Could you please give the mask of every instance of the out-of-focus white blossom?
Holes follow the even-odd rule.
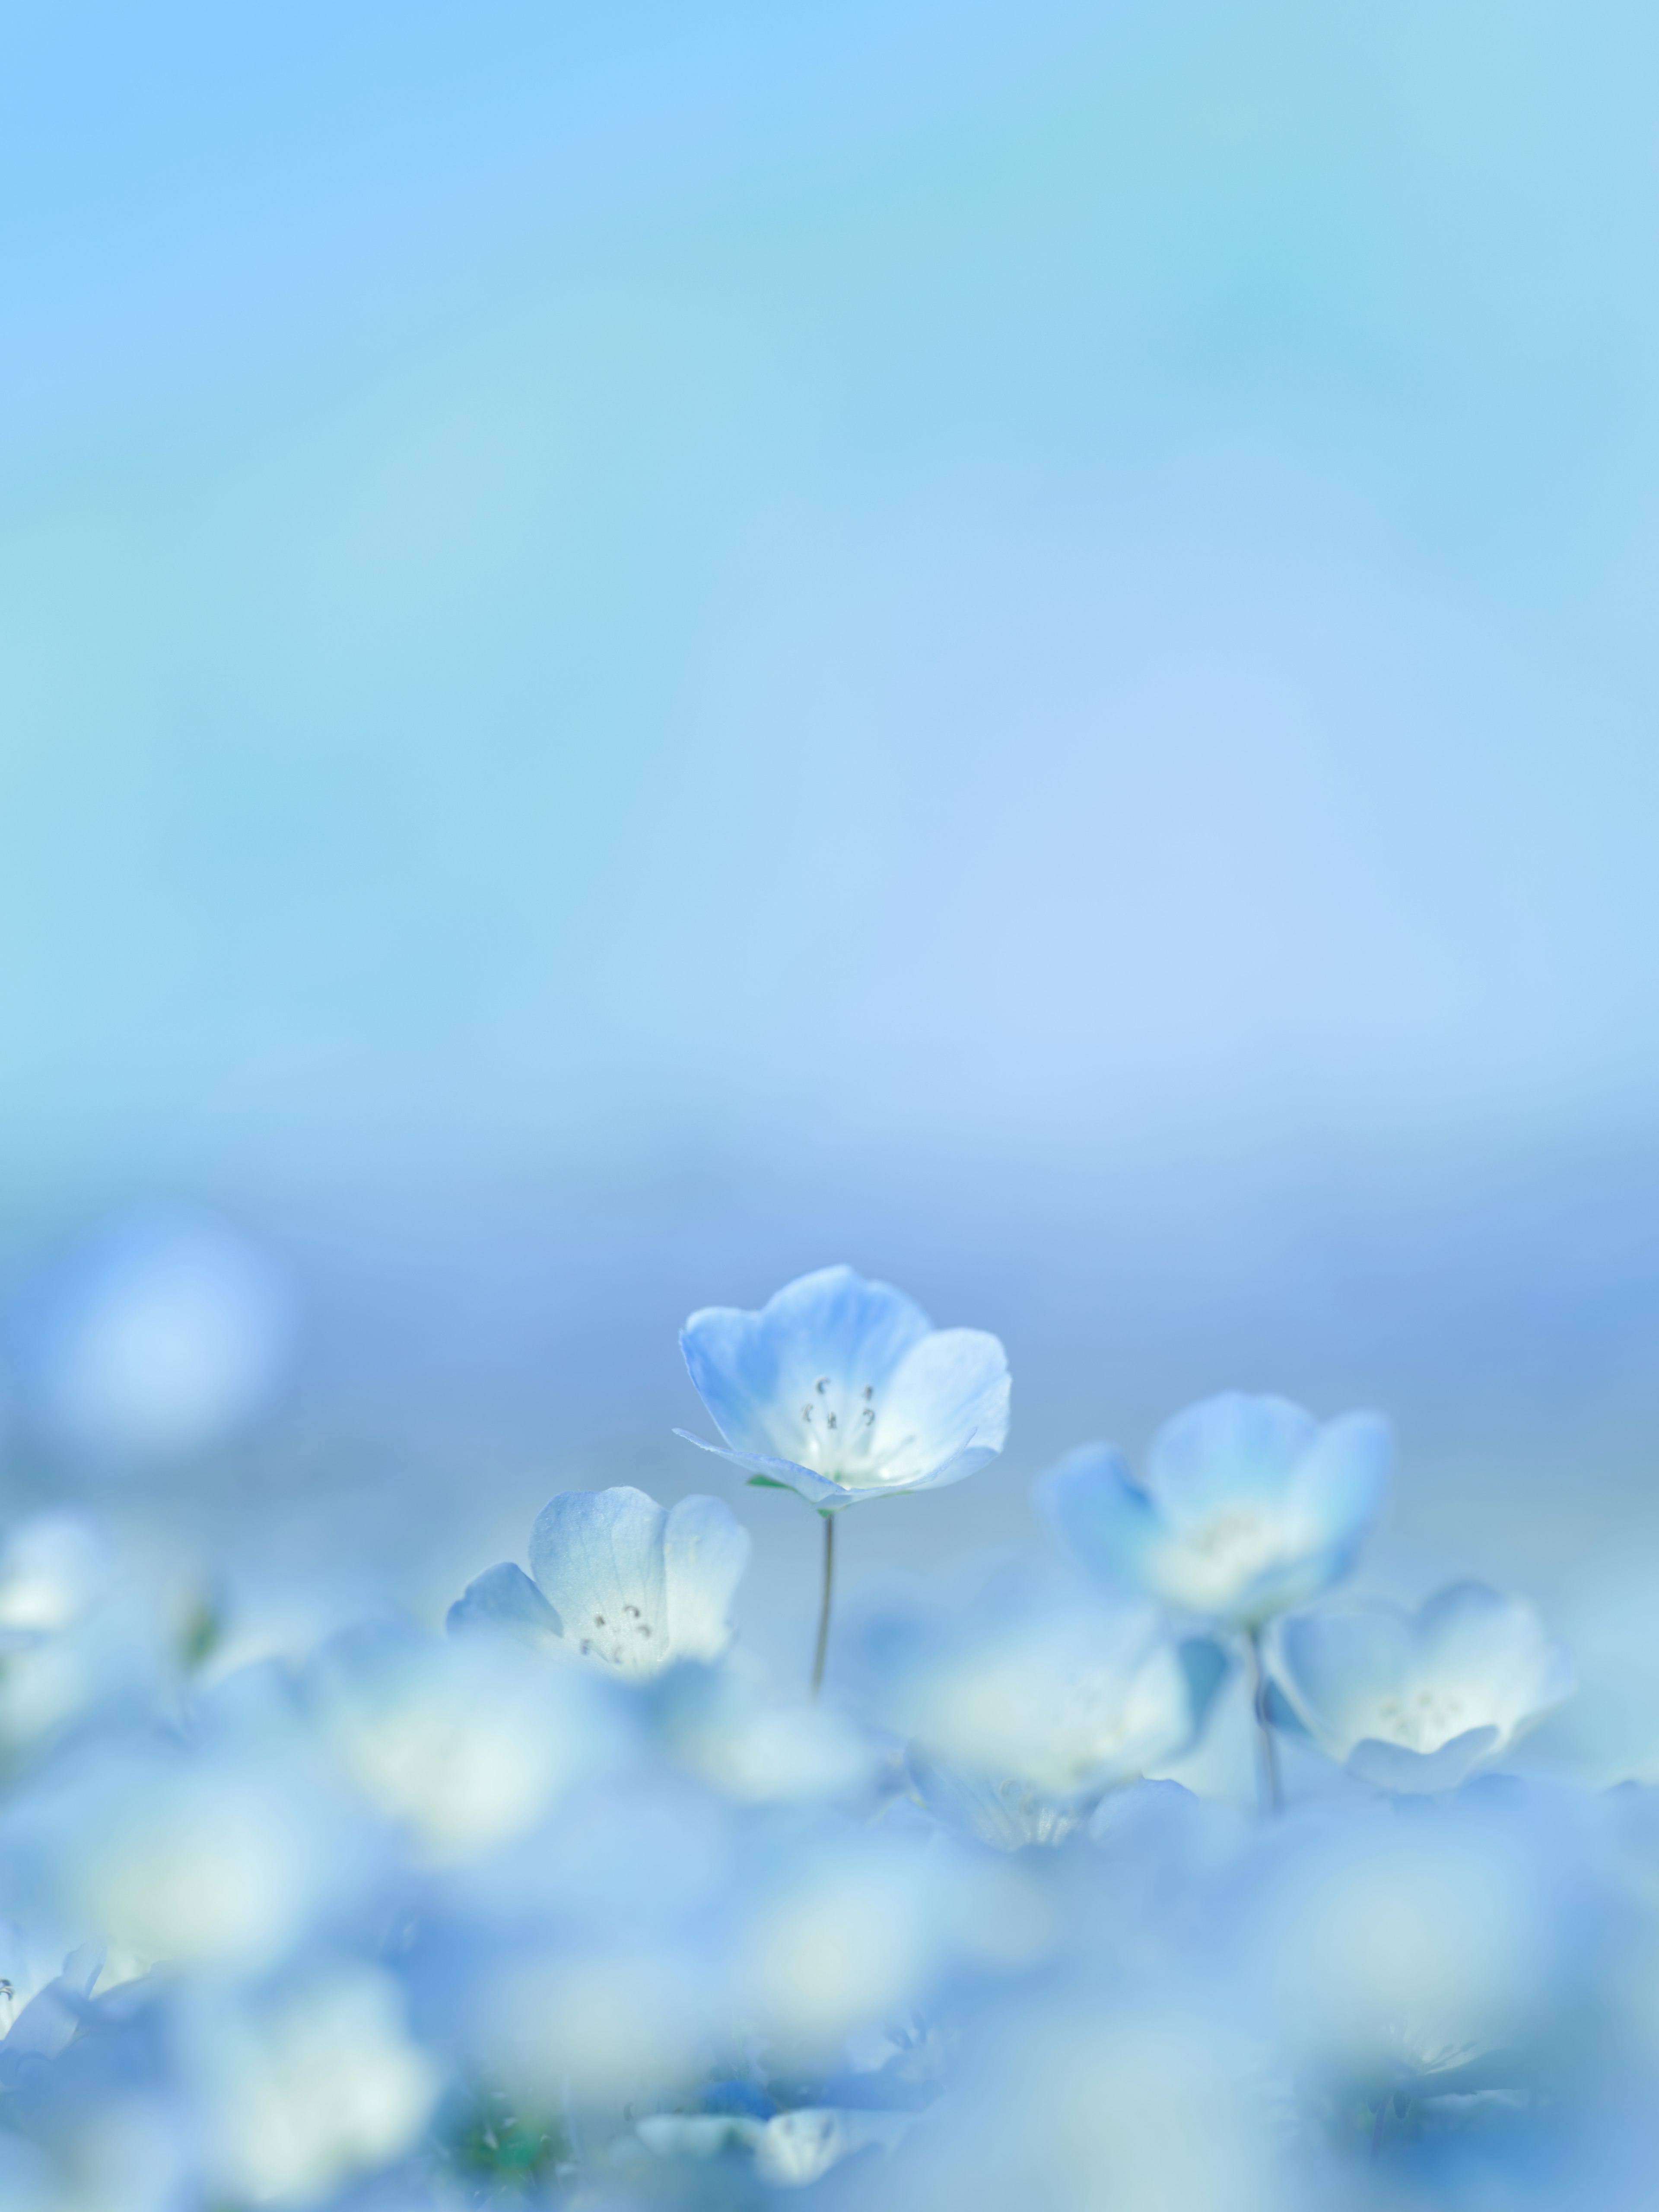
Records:
[[[1413,1613],[1381,1602],[1316,1611],[1279,1623],[1272,1657],[1273,1680],[1321,1747],[1363,1780],[1397,1791],[1436,1791],[1455,1787],[1474,1771],[1500,1759],[1518,1738],[1571,1695],[1575,1681],[1567,1654],[1549,1643],[1532,1607],[1473,1582],[1442,1590]]]
[[[746,1805],[874,1803],[881,1789],[884,1762],[871,1738],[835,1706],[771,1695],[731,1668],[677,1668],[663,1684],[654,1714],[659,1741],[675,1760]]]
[[[624,1735],[621,1722],[576,1670],[541,1667],[510,1641],[495,1638],[428,1638],[405,1629],[376,1625],[337,1637],[318,1655],[308,1674],[309,1695],[325,1740],[353,1784],[387,1818],[410,1825],[424,1854],[443,1860],[524,1833],[578,1775],[598,1770],[617,1753]]]
[[[0,1747],[19,1753],[82,1726],[143,1718],[168,1696],[179,1673],[183,1638],[176,1590],[156,1589],[121,1560],[103,1529],[88,1515],[54,1510],[28,1516],[9,1530],[0,1554]]]
[[[1494,1795],[1468,1794],[1442,1805],[1375,1802],[1313,1809],[1284,1823],[1212,1899],[1213,1957],[1224,1972],[1231,1957],[1244,1987],[1256,1990],[1278,2048],[1297,2072],[1336,2086],[1418,2095],[1529,2088],[1578,2073],[1597,2048],[1595,1990],[1616,1956],[1617,1905],[1592,1877],[1593,1831],[1552,1796],[1513,1784]]]
[[[431,2114],[442,2083],[434,2063],[408,2035],[403,1993],[391,1976],[363,1965],[320,1966],[258,1993],[204,1990],[179,2000],[175,2027],[185,2092],[200,2116],[204,2167],[210,2188],[234,2201],[295,2206],[319,2203],[349,2176],[383,2166],[411,2147]]]
[[[15,1895],[51,1924],[82,1938],[115,1943],[172,1969],[254,1973],[276,1966],[329,1913],[348,1907],[373,1875],[373,1844],[347,1807],[294,1758],[253,1758],[160,1743],[88,1748],[0,1820],[0,1861]]]
[[[857,1641],[855,1677],[874,1714],[911,1743],[911,1770],[924,1798],[937,1811],[1003,1848],[1063,1838],[1102,1793],[1169,1764],[1193,1745],[1225,1668],[1220,1652],[1205,1638],[1179,1644],[1161,1613],[1145,1602],[1107,1602],[1060,1579],[1000,1577],[973,1589],[870,1621]]]

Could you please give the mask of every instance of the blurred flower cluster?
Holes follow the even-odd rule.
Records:
[[[1320,1422],[1282,1400],[1224,1395],[1176,1416],[1135,1475],[1103,1444],[1072,1453],[1037,1487],[1053,1553],[835,1620],[834,1531],[847,1507],[975,1474],[1005,1442],[1008,1372],[994,1337],[931,1325],[899,1292],[833,1267],[788,1286],[760,1313],[700,1312],[683,1343],[723,1455],[757,1483],[798,1492],[824,1546],[818,1696],[747,1664],[729,1626],[750,1539],[726,1502],[692,1496],[667,1510],[631,1487],[555,1496],[529,1532],[526,1553],[458,1591],[443,1636],[380,1619],[335,1636],[303,1664],[204,1669],[194,1616],[79,1515],[46,1513],[11,1529],[0,1558],[0,2202],[12,2212],[228,2212],[262,2204],[379,2212],[488,2205],[748,2207],[793,2191],[879,2212],[1037,2203],[1058,2212],[1325,2212],[1328,2207],[1646,2205],[1659,2138],[1659,1797],[1552,1788],[1500,1771],[1516,1738],[1571,1692],[1571,1668],[1526,1605],[1465,1583],[1410,1613],[1327,1600],[1379,1515],[1389,1477],[1389,1433],[1373,1414]],[[1249,1810],[1167,1779],[1210,1729],[1255,1731],[1261,1793]]]

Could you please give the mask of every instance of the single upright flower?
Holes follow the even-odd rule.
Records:
[[[1415,1614],[1387,1604],[1355,1605],[1304,1614],[1279,1625],[1269,1661],[1273,1684],[1323,1751],[1364,1781],[1396,1792],[1431,1792],[1454,1788],[1475,1769],[1498,1760],[1518,1738],[1572,1693],[1574,1672],[1565,1651],[1550,1644],[1532,1607],[1473,1582],[1455,1584],[1427,1601]]]
[[[689,1496],[667,1510],[635,1488],[623,1486],[596,1492],[575,1492],[556,1495],[538,1516],[530,1540],[531,1576],[510,1562],[493,1567],[471,1583],[447,1617],[451,1634],[495,1632],[544,1651],[563,1650],[611,1668],[634,1680],[647,1679],[683,1661],[710,1662],[720,1657],[732,1639],[729,1606],[747,1564],[751,1540],[721,1500]]]
[[[725,1441],[715,1444],[681,1429],[677,1434],[747,1470],[751,1482],[795,1490],[826,1519],[823,1591],[811,1682],[816,1695],[823,1673],[833,1589],[835,1515],[855,1501],[952,1484],[979,1470],[1000,1451],[1008,1429],[1009,1376],[1003,1346],[994,1334],[964,1328],[936,1331],[919,1305],[890,1285],[865,1280],[844,1264],[819,1270],[784,1286],[758,1311],[710,1307],[691,1315],[681,1334],[681,1346],[693,1382]]]
[[[831,1513],[865,1499],[953,1483],[979,1470],[1000,1452],[1008,1431],[1009,1377],[1002,1345],[993,1334],[964,1328],[936,1331],[916,1303],[886,1284],[866,1281],[848,1267],[836,1266],[804,1276],[779,1291],[759,1312],[710,1307],[691,1316],[680,1337],[692,1381],[725,1441],[717,1444],[679,1430],[684,1437],[749,1471],[752,1480],[793,1489],[819,1509]]]
[[[1310,1601],[1347,1571],[1383,1504],[1391,1467],[1392,1434],[1380,1415],[1355,1412],[1324,1425],[1285,1400],[1234,1392],[1213,1396],[1175,1416],[1152,1438],[1144,1482],[1136,1485],[1115,1449],[1100,1443],[1073,1450],[1039,1480],[1036,1499],[1048,1524],[1081,1563],[1110,1583],[1151,1595],[1171,1608],[1240,1632],[1249,1653],[1256,1724],[1260,1795],[1265,1808],[1276,1808],[1280,1793],[1261,1641],[1263,1626],[1275,1615]]]
[[[1086,1444],[1062,1459],[1036,1486],[1039,1509],[1066,1547],[1088,1568],[1120,1586],[1139,1589],[1175,1610],[1254,1633],[1275,1614],[1307,1603],[1349,1571],[1384,1501],[1393,1451],[1388,1424],[1373,1413],[1353,1413],[1322,1425],[1310,1413],[1282,1399],[1229,1392],[1200,1402],[1170,1419],[1152,1439],[1143,1482],[1136,1484],[1116,1451],[1106,1444]]]

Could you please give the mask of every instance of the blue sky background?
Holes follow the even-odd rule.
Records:
[[[295,1498],[355,1557],[380,1545],[377,1484],[426,1480],[457,1517],[430,1580],[477,1568],[550,1480],[706,1482],[664,1432],[690,1411],[672,1343],[679,1315],[837,1256],[908,1283],[946,1320],[1000,1327],[1016,1354],[1018,1466],[939,1505],[945,1547],[999,1535],[1048,1449],[1104,1429],[1133,1442],[1181,1397],[1231,1381],[1389,1405],[1407,1438],[1394,1572],[1440,1559],[1545,1582],[1647,1516],[1659,1326],[1656,1018],[1659,519],[1659,26],[1636,5],[1049,4],[310,6],[13,6],[0,70],[0,1255],[12,1286],[103,1209],[160,1195],[210,1201],[272,1240],[300,1279],[312,1321],[291,1430],[188,1507],[241,1528]]]

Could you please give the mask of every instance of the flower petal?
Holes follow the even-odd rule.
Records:
[[[714,1443],[684,1429],[677,1429],[673,1433],[704,1450],[721,1457],[767,1482],[794,1491],[811,1503],[836,1508],[849,1502],[855,1494],[830,1478],[793,1462]]]
[[[1567,1653],[1549,1643],[1536,1612],[1523,1600],[1509,1598],[1480,1583],[1467,1582],[1449,1586],[1425,1602],[1419,1617],[1418,1632],[1424,1665],[1448,1685],[1455,1684],[1503,1728],[1506,1741],[1565,1700],[1576,1686]]]
[[[1164,1534],[1147,1496],[1132,1482],[1120,1454],[1103,1442],[1073,1449],[1037,1480],[1031,1494],[1040,1518],[1065,1549],[1091,1572],[1120,1587],[1146,1589],[1150,1554]]]
[[[1421,1753],[1371,1737],[1356,1744],[1346,1762],[1347,1771],[1361,1780],[1397,1794],[1425,1794],[1456,1788],[1498,1741],[1499,1729],[1487,1724],[1470,1729],[1446,1742],[1432,1753]]]
[[[501,1634],[538,1651],[557,1647],[563,1635],[559,1615],[529,1577],[514,1563],[502,1563],[488,1570],[468,1584],[461,1598],[449,1607],[446,1626],[452,1637],[483,1632]]]
[[[1145,1483],[1146,1492],[1174,1528],[1212,1514],[1218,1508],[1237,1500],[1274,1502],[1284,1495],[1297,1466],[1318,1436],[1318,1425],[1310,1414],[1285,1399],[1236,1392],[1218,1394],[1177,1413],[1156,1433],[1148,1449]]]
[[[1392,1474],[1394,1450],[1392,1430],[1384,1417],[1367,1411],[1343,1415],[1322,1425],[1294,1471],[1288,1500],[1310,1525],[1320,1528],[1343,1559],[1344,1571],[1382,1510]]]
[[[888,1486],[940,1486],[976,1470],[1000,1450],[1008,1430],[1010,1382],[1005,1351],[996,1336],[982,1331],[960,1328],[929,1333],[909,1349],[889,1382],[882,1410],[883,1426],[906,1441],[884,1469]]]
[[[1416,1644],[1412,1618],[1400,1608],[1378,1602],[1299,1615],[1279,1624],[1269,1657],[1273,1677],[1298,1716],[1329,1756],[1343,1759],[1373,1724],[1379,1701],[1402,1694]]]
[[[728,1445],[761,1456],[785,1456],[794,1437],[799,1404],[811,1397],[818,1376],[828,1372],[857,1387],[883,1388],[911,1347],[930,1333],[927,1317],[915,1302],[886,1283],[866,1281],[845,1265],[818,1270],[785,1285],[757,1312],[714,1307],[693,1314],[681,1333],[681,1346],[694,1384]]]
[[[669,1620],[664,1557],[665,1509],[635,1488],[621,1486],[597,1492],[575,1492],[554,1497],[533,1525],[529,1550],[534,1579],[560,1614],[578,1650],[636,1676],[659,1671],[669,1647]]]
[[[670,1646],[674,1661],[716,1661],[727,1648],[732,1635],[729,1617],[732,1601],[749,1560],[752,1539],[721,1500],[696,1494],[680,1501],[668,1512],[664,1537],[664,1555]]]

